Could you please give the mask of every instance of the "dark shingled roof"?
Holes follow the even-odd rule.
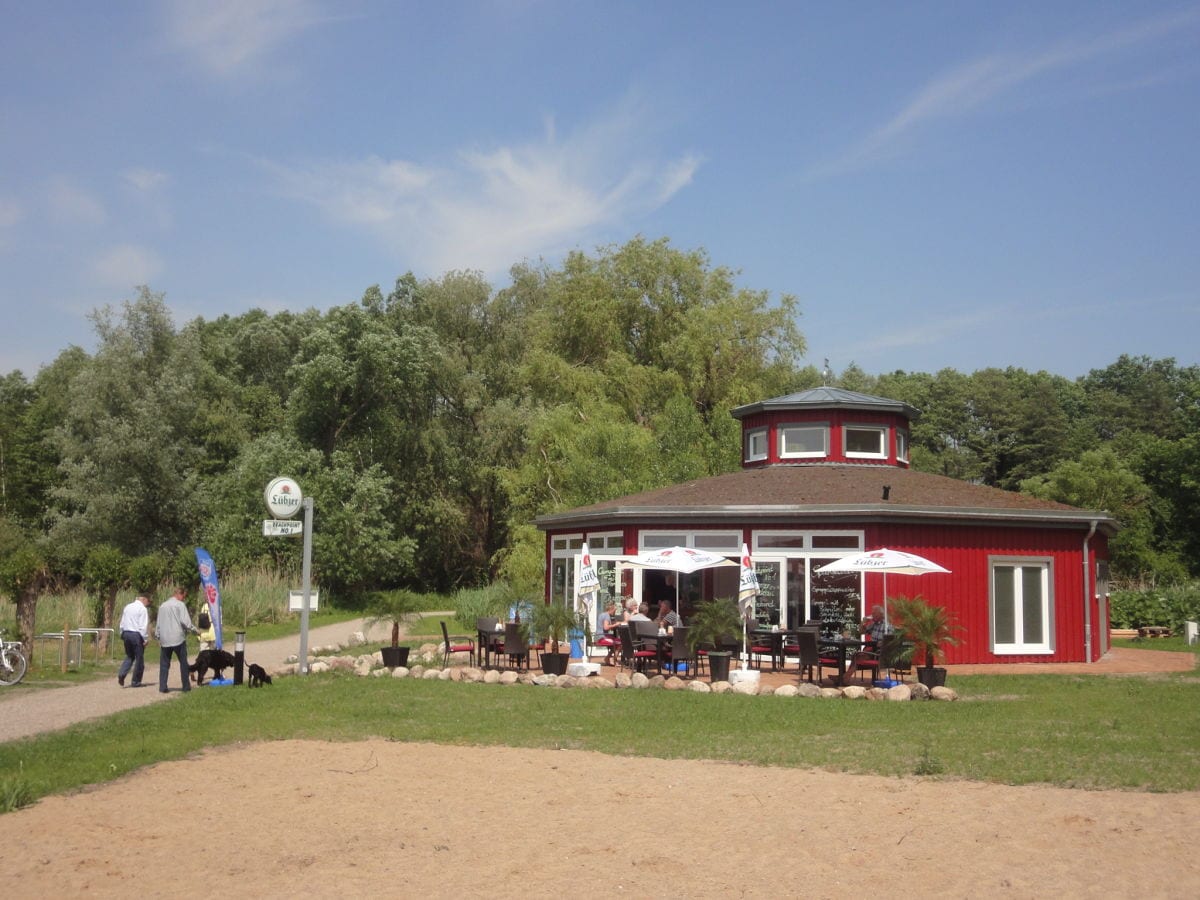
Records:
[[[723,521],[780,521],[800,518],[928,521],[932,519],[989,521],[1043,525],[1086,526],[1094,520],[1108,534],[1116,531],[1116,523],[1104,512],[1083,510],[1065,504],[931,474],[889,466],[847,465],[774,465],[691,481],[540,517],[535,522],[542,530],[594,524],[701,521],[717,524]],[[889,499],[883,500],[883,486],[890,486]]]
[[[749,415],[761,412],[818,409],[848,409],[877,412],[900,413],[911,420],[919,417],[919,410],[906,403],[834,387],[821,387],[740,406],[731,411],[731,415],[739,420]]]

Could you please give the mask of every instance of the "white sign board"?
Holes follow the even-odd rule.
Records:
[[[299,485],[293,479],[286,477],[280,477],[271,481],[265,489],[264,496],[268,509],[272,515],[278,519],[285,519],[293,517],[300,511],[303,497]]]
[[[274,519],[272,520],[263,520],[263,528],[262,532],[263,536],[286,536],[299,535],[303,533],[303,520]]]
[[[303,591],[297,590],[291,590],[289,593],[289,611],[295,612],[301,610],[303,602]],[[319,590],[314,590],[310,592],[309,602],[309,607],[310,611],[314,611],[318,610]]]

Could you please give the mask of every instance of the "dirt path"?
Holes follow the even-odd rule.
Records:
[[[867,896],[1070,898],[1200,897],[1200,795],[1073,790],[739,766],[721,762],[612,757],[590,752],[446,746],[372,740],[353,743],[294,741],[229,747],[150,767],[119,781],[73,795],[56,796],[4,816],[7,838],[0,860],[0,881],[12,897],[81,896],[164,896],[191,889],[215,896],[268,898],[369,896],[538,898],[543,897],[765,897],[861,898]],[[200,825],[182,831],[154,812],[169,807]]]
[[[181,694],[177,663],[173,665],[168,683],[171,692],[162,695],[157,689],[158,649],[152,644],[146,657],[145,686],[139,689],[121,688],[111,677],[62,688],[38,688],[25,684],[0,690],[0,742],[63,728],[75,723],[105,716],[127,709],[176,698]],[[299,653],[299,635],[270,640],[247,642],[246,659],[270,669],[283,663],[288,656]],[[364,630],[364,620],[359,619],[309,630],[309,647],[346,642],[351,633]]]

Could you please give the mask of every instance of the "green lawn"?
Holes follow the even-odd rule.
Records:
[[[1059,676],[961,676],[953,685],[966,699],[957,703],[907,703],[704,695],[658,691],[585,691],[353,677],[330,675],[278,679],[272,688],[201,690],[174,701],[133,710],[57,733],[0,744],[0,795],[33,798],[115,778],[141,766],[231,742],[294,738],[353,740],[367,737],[463,744],[587,749],[611,754],[694,759],[722,759],[758,765],[805,767],[896,776],[926,774],[1012,784],[1047,783],[1073,788],[1190,791],[1200,789],[1200,678],[1189,675],[1150,677]]]

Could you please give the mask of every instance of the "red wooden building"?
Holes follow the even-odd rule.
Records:
[[[1108,650],[1107,543],[1117,526],[1109,515],[910,469],[908,460],[909,426],[918,411],[904,403],[833,388],[820,388],[740,407],[732,412],[742,423],[743,470],[538,517],[536,525],[546,533],[547,594],[549,599],[572,600],[581,546],[587,541],[606,594],[624,594],[651,601],[679,596],[683,615],[699,599],[737,596],[737,568],[718,568],[681,576],[629,567],[624,561],[642,551],[680,544],[738,557],[743,541],[750,549],[762,588],[757,613],[761,621],[789,626],[812,619],[857,621],[882,600],[884,576],[817,572],[820,567],[840,557],[882,547],[914,552],[950,569],[950,574],[887,577],[888,596],[918,594],[953,611],[962,629],[959,646],[947,648],[946,662],[1091,662]]]

